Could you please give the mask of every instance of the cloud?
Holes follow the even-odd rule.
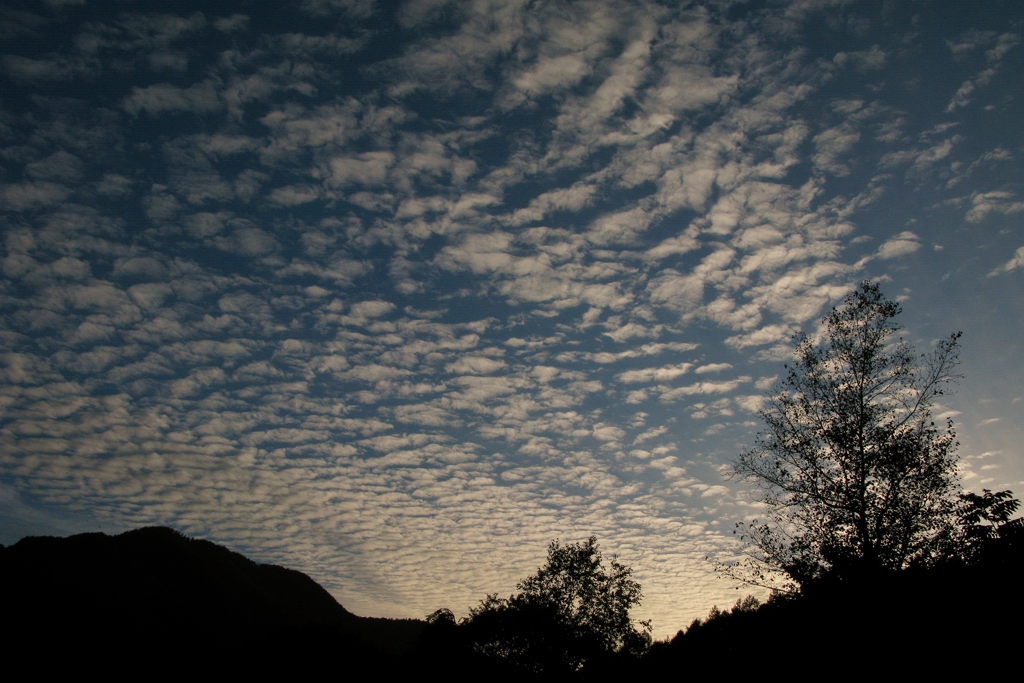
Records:
[[[207,113],[220,110],[223,106],[213,81],[207,81],[183,88],[168,83],[158,84],[141,88],[133,88],[132,94],[123,101],[123,108],[135,117],[144,112],[155,116],[167,113],[182,112]]]
[[[80,180],[83,174],[83,164],[81,158],[62,150],[60,150],[42,159],[26,164],[25,169],[25,174],[36,179],[43,179],[67,182],[74,182]]]
[[[609,337],[613,340],[621,343],[631,339],[657,337],[659,332],[659,327],[655,326],[654,328],[636,323],[628,323],[609,332],[605,332],[604,335]]]
[[[684,397],[700,395],[711,395],[732,392],[742,384],[750,381],[750,377],[740,377],[740,378],[724,382],[701,382],[672,389],[665,387],[659,387],[660,399],[666,403],[671,403]]]
[[[681,235],[663,240],[659,245],[650,249],[645,252],[645,257],[657,261],[675,255],[682,255],[700,248],[700,243],[697,238],[698,231],[690,228]]]
[[[105,173],[102,179],[97,185],[97,190],[101,195],[120,196],[127,194],[133,185],[133,181],[127,177],[117,173]]]
[[[607,442],[616,442],[622,439],[625,435],[625,431],[615,426],[599,423],[593,426],[593,434],[596,439]]]
[[[562,88],[576,84],[591,72],[591,66],[581,54],[569,54],[553,57],[543,57],[529,70],[521,73],[512,79],[512,86],[529,96],[535,96],[557,88]]]
[[[832,61],[838,66],[842,68],[851,66],[861,71],[877,70],[881,68],[885,65],[887,58],[886,53],[877,45],[873,45],[869,50],[849,52],[837,52]]]
[[[350,312],[350,316],[355,319],[359,319],[378,318],[388,314],[395,310],[395,305],[390,302],[379,300],[368,300],[355,303],[351,307]]]
[[[974,194],[971,199],[971,207],[965,217],[970,223],[980,223],[993,213],[1007,215],[1015,214],[1024,211],[1024,202],[1012,201],[1015,196],[1013,193],[1004,191],[992,191],[990,192],[979,192]]]
[[[304,52],[316,54],[337,55],[355,53],[362,49],[366,43],[365,38],[347,38],[335,35],[320,36],[297,33],[284,33],[275,38],[281,42],[281,49],[287,52]]]
[[[479,274],[498,271],[513,262],[512,256],[508,253],[511,242],[511,236],[500,231],[488,234],[475,234],[466,236],[460,246],[445,248],[438,260],[440,266],[454,269],[459,268],[467,268],[473,272]]]
[[[840,157],[854,149],[860,138],[860,133],[847,124],[824,131],[813,138],[817,151],[813,158],[815,164],[819,169],[841,177],[850,174],[849,167],[840,162]]]
[[[881,168],[886,169],[909,163],[910,167],[908,173],[919,176],[933,169],[936,165],[950,156],[955,145],[962,141],[962,136],[954,135],[928,147],[920,147],[916,149],[888,153],[883,155],[879,163]]]
[[[44,181],[38,181],[3,185],[0,189],[0,206],[7,210],[20,211],[27,211],[60,203],[67,199],[71,193],[70,189],[62,184]]]
[[[889,259],[901,257],[917,251],[920,247],[920,242],[918,236],[914,233],[909,231],[905,231],[884,242],[879,248],[877,252],[878,258],[885,259]]]
[[[765,326],[750,333],[729,337],[724,341],[727,345],[742,349],[751,346],[759,346],[787,339],[793,335],[793,328],[787,325],[779,324]]]
[[[695,374],[702,374],[720,372],[725,370],[732,369],[732,365],[728,363],[714,363],[701,366],[695,370]]]
[[[989,277],[993,277],[999,274],[1009,272],[1018,268],[1024,267],[1024,247],[1022,247],[1017,249],[1012,258],[1004,264],[989,273]]]
[[[968,80],[961,85],[947,106],[946,111],[952,112],[959,108],[964,107],[972,101],[971,95],[975,92],[976,86],[972,81]]]
[[[673,379],[689,372],[693,365],[689,363],[682,363],[682,364],[657,368],[648,368],[637,370],[626,371],[617,375],[617,379],[621,382],[626,383],[634,383],[658,381],[663,382]]]
[[[1010,33],[1001,33],[996,41],[996,45],[985,53],[986,59],[991,62],[996,62],[1002,59],[1006,54],[1020,43],[1021,39],[1018,34]]]
[[[454,363],[446,367],[447,372],[455,374],[491,374],[506,367],[505,361],[483,357],[465,356]]]
[[[241,31],[248,28],[250,19],[248,15],[237,13],[228,17],[224,17],[216,19],[212,23],[217,30],[227,33]]]
[[[302,0],[299,5],[303,12],[315,17],[327,17],[338,14],[355,19],[364,19],[369,17],[373,14],[375,6],[372,0]]]
[[[996,34],[994,31],[984,31],[973,28],[965,32],[957,40],[947,40],[946,45],[954,55],[960,56],[976,49],[980,46],[988,44],[995,38]]]
[[[84,59],[80,57],[66,57],[54,55],[44,59],[35,59],[14,55],[5,55],[0,58],[3,71],[13,78],[21,80],[54,80],[59,81],[94,76],[98,73],[99,64],[93,61]]]
[[[126,278],[136,281],[140,280],[161,281],[168,279],[168,269],[157,259],[150,257],[131,257],[119,259],[115,263],[112,276],[119,279]]]
[[[279,249],[279,245],[275,237],[270,233],[259,228],[251,227],[235,229],[229,236],[215,238],[214,243],[222,250],[244,256],[256,257],[271,254]]]
[[[353,157],[334,157],[328,163],[329,167],[327,181],[330,186],[339,187],[352,184],[361,185],[377,185],[383,183],[387,177],[389,168],[394,164],[395,158],[391,152],[367,152]]]
[[[555,211],[577,211],[589,205],[595,200],[598,188],[592,184],[582,184],[541,194],[530,202],[529,206],[515,212],[511,219],[512,223],[517,225],[538,220]]]

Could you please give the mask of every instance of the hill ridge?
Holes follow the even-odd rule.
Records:
[[[411,651],[425,622],[417,620],[396,620],[355,616],[336,601],[330,593],[303,572],[274,564],[260,563],[212,541],[190,537],[170,527],[150,526],[111,535],[97,531],[65,537],[30,536],[0,550],[0,579],[8,622],[20,624],[19,646],[32,648],[40,638],[72,649],[87,650],[117,643],[141,651],[195,647],[199,643],[210,643],[226,649],[257,648],[289,640],[332,647],[343,644],[384,653]]]

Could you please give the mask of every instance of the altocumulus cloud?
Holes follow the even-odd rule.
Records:
[[[304,0],[269,12],[246,4],[19,3],[3,16],[0,202],[0,504],[5,544],[25,534],[166,524],[308,572],[359,614],[418,617],[444,604],[460,610],[535,570],[549,541],[591,535],[635,568],[658,636],[668,635],[734,594],[702,558],[734,557],[733,522],[758,514],[751,491],[723,478],[731,458],[750,443],[759,410],[798,331],[816,334],[817,320],[862,278],[878,279],[906,305],[909,333],[924,347],[958,325],[997,345],[1018,337],[1024,306],[1021,239],[1021,11],[1011,4],[914,15],[915,7],[801,1],[763,7],[713,0],[677,7],[649,1],[384,3]],[[985,430],[963,436],[968,484],[992,488],[1022,483],[1024,468],[1010,447],[1020,439],[1020,345],[966,365],[969,380],[999,379],[941,409]]]

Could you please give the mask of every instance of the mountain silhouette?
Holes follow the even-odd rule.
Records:
[[[189,538],[170,528],[148,527],[113,536],[92,532],[64,538],[28,537],[9,547],[0,547],[0,576],[6,625],[12,630],[5,640],[8,652],[41,657],[54,652],[75,659],[111,652],[175,661],[168,653],[201,653],[207,661],[283,664],[292,660],[308,663],[329,658],[380,660],[412,650],[425,623],[418,620],[400,620],[360,617],[348,612],[325,589],[301,572],[269,564],[260,564],[212,542]]]

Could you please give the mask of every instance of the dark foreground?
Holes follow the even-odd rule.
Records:
[[[210,542],[190,539],[168,528],[145,528],[115,536],[85,534],[67,538],[32,537],[0,550],[0,581],[4,611],[6,663],[31,663],[41,672],[102,672],[113,677],[218,672],[260,676],[323,672],[337,678],[381,674],[421,676],[433,672],[444,678],[524,679],[538,676],[474,652],[471,631],[452,623],[367,618],[351,614],[310,578],[297,571],[258,563]],[[906,572],[851,584],[819,586],[811,592],[757,606],[749,602],[690,625],[669,642],[655,643],[644,656],[619,655],[588,662],[576,676],[591,680],[757,675],[770,678],[968,671],[1021,670],[1023,591],[1020,583],[1023,556],[1020,538],[1007,538],[973,566],[955,565],[925,572]]]

